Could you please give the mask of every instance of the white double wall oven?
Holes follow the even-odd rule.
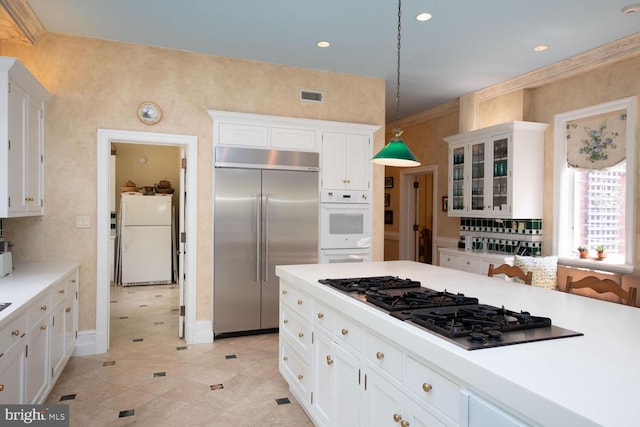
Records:
[[[329,190],[322,190],[320,196],[320,246],[319,263],[326,263],[363,262],[371,260],[371,206],[370,195],[369,191]]]

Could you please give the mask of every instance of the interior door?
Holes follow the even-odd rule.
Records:
[[[260,210],[261,170],[225,168],[215,168],[214,231],[214,334],[254,330],[260,329],[260,311],[261,307],[260,280],[261,268],[259,254]]]
[[[177,279],[179,287],[179,303],[178,336],[182,339],[184,336],[185,308],[185,280],[184,276],[185,256],[185,240],[183,237],[186,229],[185,224],[186,197],[187,193],[186,184],[186,150],[181,146],[181,164],[179,188],[179,210],[178,214],[179,218],[178,223],[178,272]]]
[[[318,257],[318,172],[273,170],[263,170],[262,175],[263,209],[263,242],[264,254],[263,269],[261,329],[278,328],[278,279],[275,274],[275,265],[317,263]]]

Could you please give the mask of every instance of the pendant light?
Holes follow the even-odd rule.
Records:
[[[401,0],[398,0],[398,22],[397,45],[397,72],[396,111],[396,125],[393,131],[393,136],[385,147],[372,158],[373,163],[389,166],[404,167],[411,167],[420,166],[420,164],[405,143],[401,135],[403,132],[400,126],[400,60],[401,38]]]

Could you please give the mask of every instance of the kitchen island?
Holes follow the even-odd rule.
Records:
[[[281,290],[280,339],[280,370],[294,394],[316,425],[353,425],[386,425],[415,426],[419,424],[477,426],[518,425],[565,426],[638,426],[638,413],[635,407],[640,401],[640,370],[637,365],[640,348],[640,310],[636,308],[429,265],[405,261],[281,266],[276,268]],[[585,336],[572,337],[468,351],[427,330],[395,318],[381,310],[328,286],[318,283],[322,279],[388,275],[420,281],[423,287],[474,296],[482,303],[551,318],[554,325],[580,332]],[[358,384],[351,388],[348,379],[351,371],[358,374]],[[334,396],[346,391],[350,407]],[[341,370],[339,374],[331,373],[333,368]]]

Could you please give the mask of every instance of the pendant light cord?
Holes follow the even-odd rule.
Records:
[[[401,41],[401,0],[398,0],[398,9],[397,42],[397,77],[396,84],[397,82],[396,103],[396,130],[400,131],[400,63]]]

